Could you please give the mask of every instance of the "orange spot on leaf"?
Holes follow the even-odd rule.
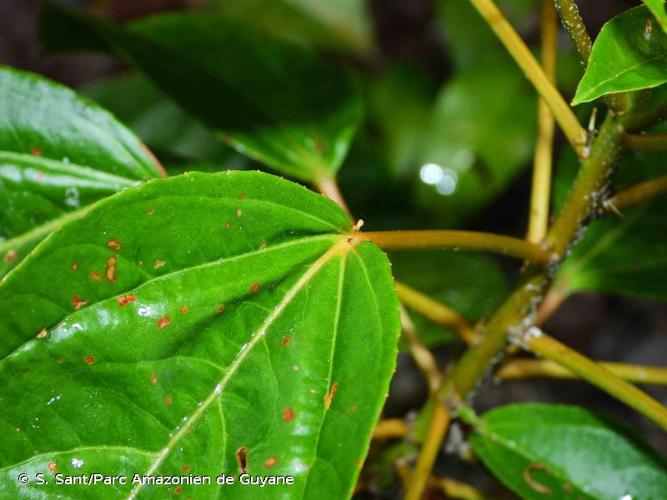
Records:
[[[160,329],[166,328],[171,322],[171,318],[170,320],[169,316],[164,316],[157,321],[157,327]]]
[[[236,456],[239,468],[243,474],[247,473],[248,459],[248,453],[246,447],[242,446],[236,450]]]
[[[189,312],[189,308],[188,307],[184,305],[185,306],[181,306],[180,311],[183,314],[187,314]]]
[[[225,306],[220,304],[216,306],[216,313],[220,314],[224,312],[225,310]]]
[[[56,463],[52,462],[51,462],[47,464],[47,467],[50,472],[55,474],[59,472],[59,469]]]
[[[151,216],[154,214],[154,208],[152,207],[148,207],[147,209],[147,213],[150,217]]]
[[[97,271],[93,271],[90,276],[92,280],[99,281],[101,277],[99,273]]]
[[[84,362],[88,365],[91,366],[96,362],[96,358],[94,356],[90,355],[89,355],[84,358]]]
[[[78,310],[86,304],[88,304],[86,300],[81,298],[74,294],[71,298],[72,304],[74,308],[74,310]]]
[[[10,250],[5,253],[4,258],[4,262],[9,264],[16,260],[17,254],[15,250]]]
[[[158,381],[158,377],[157,374],[153,373],[152,372],[149,378],[151,383],[155,385]]]
[[[153,267],[156,269],[163,267],[166,263],[166,261],[161,259],[155,259],[153,263]]]
[[[120,251],[122,247],[121,243],[117,240],[111,240],[107,241],[107,247],[112,250],[116,251]]]
[[[289,423],[293,421],[295,414],[292,408],[288,407],[284,409],[283,414],[283,418],[284,422]]]
[[[285,346],[288,345],[291,339],[292,338],[288,336],[284,336],[281,341],[281,345]]]
[[[329,392],[325,395],[324,401],[325,409],[327,409],[328,410],[331,406],[336,393],[338,389],[338,383],[334,382],[331,387]]]
[[[254,294],[255,294],[259,293],[260,289],[261,288],[259,283],[257,282],[256,282],[250,286],[250,291]]]
[[[128,303],[135,302],[137,296],[133,295],[125,295],[118,298],[118,303],[121,308],[127,305]]]
[[[239,195],[239,199],[241,200],[245,200],[246,199],[246,195],[244,193],[240,193]]]
[[[272,456],[272,457],[267,458],[264,463],[264,467],[268,469],[269,469],[276,465],[278,461],[276,457]]]
[[[171,395],[167,395],[164,397],[164,401],[166,405],[171,406],[173,403],[173,399]]]
[[[72,262],[71,267],[72,272],[76,272],[78,270],[79,266],[79,264],[77,263],[73,263]]]
[[[36,336],[37,339],[42,339],[46,337],[48,333],[48,332],[47,328],[42,328]]]
[[[179,495],[183,490],[182,486],[179,485],[174,488],[174,495]]]
[[[105,273],[105,276],[108,282],[114,283],[116,279],[116,263],[117,261],[115,256],[112,256],[107,259],[107,265]]]
[[[190,469],[190,465],[184,465],[180,468],[182,472],[188,472]]]
[[[42,156],[43,154],[43,150],[39,147],[32,147],[30,151],[31,153],[32,154],[36,156]]]
[[[227,222],[224,224],[224,228],[227,230],[229,230],[231,227],[231,222]]]

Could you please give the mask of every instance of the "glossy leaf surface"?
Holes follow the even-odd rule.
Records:
[[[663,498],[667,495],[667,474],[664,461],[652,450],[624,429],[612,424],[590,412],[578,407],[537,404],[517,404],[497,408],[485,414],[479,421],[470,439],[474,451],[499,479],[522,498],[531,499],[556,498],[562,499]]]
[[[652,88],[667,82],[667,34],[656,25],[654,17],[644,6],[634,8],[612,19],[604,25],[593,45],[588,65],[574,97],[573,105],[591,101],[606,94],[618,92]]]
[[[0,210],[0,277],[17,264],[33,246],[77,210],[95,201],[135,184],[140,180],[160,175],[159,167],[139,140],[109,113],[65,87],[37,75],[0,66]]]
[[[667,32],[667,13],[666,9],[665,0],[642,0],[647,7],[653,14],[664,31]]]
[[[53,484],[17,486],[16,473],[76,473],[183,475],[239,474],[245,455],[249,474],[293,475],[296,483],[292,487],[185,486],[181,488],[152,486],[84,487],[67,489],[71,498],[114,498],[131,493],[142,498],[160,498],[177,493],[198,498],[342,498],[350,495],[394,368],[399,327],[397,301],[386,256],[372,244],[350,242],[351,221],[332,201],[290,182],[257,172],[229,172],[218,174],[192,174],[151,182],[102,201],[81,219],[67,225],[43,242],[0,286],[0,416],[2,437],[0,490],[13,497],[36,498],[65,491]]]
[[[52,6],[43,13],[42,37],[51,48],[88,48],[109,50],[144,72],[158,87],[211,129],[224,133],[227,141],[241,152],[279,171],[306,181],[313,181],[322,176],[333,176],[345,157],[361,113],[361,103],[353,82],[342,68],[324,61],[311,51],[294,46],[238,23],[221,14],[169,14],[156,16],[135,22],[124,28]]]

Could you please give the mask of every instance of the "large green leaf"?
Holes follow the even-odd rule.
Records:
[[[524,499],[558,498],[563,499],[658,499],[667,497],[667,475],[664,460],[625,430],[581,408],[539,404],[516,404],[498,408],[486,413],[477,423],[471,438],[473,449],[491,471],[505,484]]]
[[[663,236],[667,231],[667,196],[663,195],[651,201],[623,210],[623,216],[611,213],[589,225],[558,272],[555,286],[566,292],[593,291],[667,300],[667,283],[659,277],[667,276],[667,242]],[[615,190],[621,189],[661,174],[664,170],[664,159],[660,154],[628,152],[621,159],[613,184]],[[567,154],[559,163],[555,186],[555,198],[557,205],[561,204],[578,168],[578,163],[573,154]]]
[[[640,6],[632,9],[614,18],[605,24],[594,42],[588,65],[574,97],[573,104],[588,102],[606,94],[618,92],[652,88],[667,82],[667,34],[655,26],[654,18],[645,6]]]
[[[158,87],[210,128],[223,133],[226,140],[241,152],[287,174],[306,181],[313,181],[323,176],[333,176],[345,157],[361,113],[361,102],[355,85],[348,74],[338,66],[324,61],[305,48],[291,45],[230,19],[223,14],[208,13],[159,15],[121,27],[52,6],[46,9],[42,17],[42,38],[50,48],[81,48],[109,50],[144,72]]]
[[[215,6],[226,15],[240,20],[249,25],[253,25],[276,35],[297,43],[314,44],[328,49],[366,51],[371,48],[373,39],[370,20],[367,10],[367,3],[362,0],[329,0],[325,2],[318,0],[208,0],[208,3]]]
[[[440,207],[440,224],[452,225],[475,213],[501,193],[529,162],[535,130],[535,99],[528,90],[527,83],[520,73],[511,67],[486,64],[483,68],[460,73],[446,83],[437,100],[430,125],[425,132],[421,163],[419,191],[423,203]]]
[[[160,175],[160,169],[140,141],[110,114],[67,88],[39,76],[6,67],[0,67],[0,199],[0,277],[17,264],[34,245],[66,219],[76,216],[76,212],[91,203],[132,185],[143,179]]]
[[[653,14],[656,18],[664,31],[667,32],[667,14],[665,4],[665,0],[642,0],[647,7]]]
[[[399,328],[398,304],[386,256],[371,243],[355,244],[347,215],[329,199],[267,174],[239,171],[216,174],[190,174],[151,182],[99,202],[88,214],[51,235],[0,286],[0,418],[3,447],[0,451],[0,490],[9,497],[40,498],[47,494],[79,498],[116,498],[138,491],[142,498],[159,498],[182,491],[173,487],[120,485],[64,489],[53,484],[52,472],[81,473],[184,475],[240,474],[238,454],[246,454],[249,474],[293,475],[295,483],[292,487],[182,486],[184,498],[343,498],[350,495],[393,373]],[[50,486],[16,485],[18,472],[45,473]]]

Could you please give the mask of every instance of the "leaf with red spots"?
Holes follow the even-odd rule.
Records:
[[[138,139],[109,113],[65,87],[40,76],[6,67],[0,67],[0,184],[0,277],[16,266],[39,241],[70,219],[80,216],[91,203],[134,185],[143,179],[160,176],[160,169]]]
[[[43,12],[41,26],[42,38],[46,46],[53,49],[91,49],[111,52],[137,68],[167,95],[210,129],[224,134],[225,141],[242,153],[280,172],[305,181],[316,182],[328,177],[333,177],[345,158],[362,113],[361,99],[356,85],[343,67],[323,60],[310,50],[284,41],[219,13],[174,13],[158,15],[121,26],[55,6],[48,6]]]
[[[71,222],[45,240],[0,285],[0,403],[0,422],[8,423],[0,431],[0,491],[12,498],[63,494],[60,485],[17,484],[16,474],[26,470],[53,478],[47,464],[56,463],[63,474],[136,472],[179,476],[185,463],[195,475],[239,474],[238,449],[250,474],[293,475],[294,486],[255,488],[182,485],[184,498],[295,498],[345,498],[352,493],[360,469],[354,461],[365,455],[394,370],[399,327],[398,306],[387,257],[373,244],[356,240],[349,217],[332,201],[295,184],[264,173],[238,171],[218,174],[192,174],[154,181],[102,200],[80,219]],[[67,490],[72,497],[125,498],[133,491],[141,498],[163,498],[174,492],[166,487],[128,485],[112,491],[107,487],[73,487]],[[91,269],[105,269],[111,253],[115,258],[115,282],[90,279]],[[224,231],[224,222],[234,217],[242,203],[242,225]],[[73,296],[86,301],[77,311],[72,305]],[[109,249],[109,238],[121,243],[121,248]]]

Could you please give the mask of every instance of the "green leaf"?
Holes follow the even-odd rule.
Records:
[[[214,133],[203,126],[176,105],[156,88],[143,76],[136,74],[116,76],[97,81],[79,90],[112,112],[136,132],[151,149],[159,154],[192,161],[226,162],[234,157],[238,163],[239,157],[232,149],[225,146]]]
[[[390,257],[395,278],[450,307],[464,316],[472,323],[489,313],[503,300],[509,289],[507,281],[499,265],[487,257],[478,255],[437,250],[438,251],[394,252]],[[432,323],[423,316],[411,311],[416,328],[421,340],[431,346],[451,341],[455,338],[452,332]]]
[[[439,207],[439,224],[450,226],[474,214],[504,191],[528,163],[532,151],[535,127],[535,99],[527,90],[527,82],[513,67],[486,65],[482,68],[463,72],[448,81],[437,100],[430,125],[425,131],[423,153],[421,159],[419,194],[423,204]]]
[[[590,101],[607,94],[618,92],[653,88],[667,82],[667,34],[654,26],[654,18],[645,7],[641,6],[629,10],[606,23],[595,40],[586,70],[580,82],[573,100],[574,105]]]
[[[0,286],[0,418],[3,447],[0,451],[0,491],[13,498],[37,498],[64,493],[53,481],[53,469],[68,474],[98,472],[108,474],[209,475],[241,473],[236,453],[244,449],[250,475],[293,475],[295,485],[259,488],[182,485],[183,498],[345,498],[351,494],[394,370],[399,329],[398,304],[387,258],[374,244],[350,242],[351,221],[335,203],[296,184],[262,173],[234,171],[216,174],[191,174],[150,182],[97,203],[85,216],[52,234]],[[133,484],[111,487],[71,487],[71,498],[126,498]],[[173,486],[133,486],[142,498],[160,498],[179,492]],[[17,485],[16,474],[45,473],[49,486]],[[91,272],[100,272],[101,280],[91,279]]]
[[[642,0],[647,7],[653,14],[664,31],[667,33],[667,13],[665,9],[665,0]]]
[[[373,39],[371,21],[368,14],[366,1],[358,0],[331,0],[324,2],[317,0],[209,0],[209,4],[213,5],[227,16],[237,19],[247,25],[255,26],[275,35],[296,43],[319,46],[326,49],[339,50],[366,51],[371,50]]]
[[[211,129],[224,133],[227,141],[241,152],[285,174],[310,182],[324,176],[333,177],[346,155],[361,114],[361,103],[356,86],[347,72],[337,65],[324,61],[305,48],[291,45],[216,13],[164,14],[134,22],[124,28],[51,5],[42,14],[42,38],[50,48],[71,48],[106,49],[124,59],[148,76],[154,84]]]
[[[160,176],[161,170],[140,141],[110,114],[62,85],[33,74],[0,66],[0,212],[0,277],[5,274],[14,266],[43,238],[64,221],[77,215],[77,210],[146,178]]]
[[[554,286],[566,292],[591,291],[642,297],[652,299],[667,300],[667,284],[656,276],[667,276],[667,244],[661,236],[667,232],[667,196],[661,195],[650,201],[623,210],[623,217],[611,213],[589,225],[560,269]],[[653,153],[627,152],[621,159],[613,184],[613,190],[622,189],[661,174],[664,170],[664,157]],[[555,199],[560,205],[576,173],[578,163],[574,155],[568,154],[559,164],[555,185]]]
[[[627,431],[584,409],[570,406],[535,404],[516,404],[501,407],[486,413],[477,423],[471,438],[471,444],[486,466],[506,485],[523,498],[528,499],[558,498],[563,499],[598,499],[602,500],[627,498],[656,499],[667,496],[667,474],[664,460]]]

